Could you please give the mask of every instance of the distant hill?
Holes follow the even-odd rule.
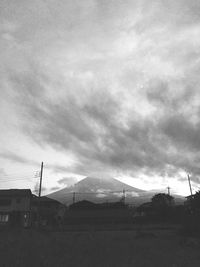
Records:
[[[52,193],[48,195],[48,197],[59,201],[67,205],[73,204],[73,198],[75,202],[83,200],[87,200],[95,203],[112,202],[119,201],[123,196],[123,190],[125,191],[126,203],[137,205],[139,205],[142,203],[150,201],[153,195],[155,195],[155,191],[151,192],[152,191],[147,191],[136,188],[119,181],[117,179],[111,178],[104,179],[91,177],[87,177],[72,186],[64,188],[58,191]]]

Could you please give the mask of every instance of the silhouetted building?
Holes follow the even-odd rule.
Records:
[[[191,205],[193,198],[194,200],[194,195],[190,195],[185,197],[186,199],[187,200],[183,203],[186,205]]]
[[[125,203],[120,201],[118,202],[110,202],[98,203],[94,203],[90,201],[84,200],[71,204],[69,207],[69,209],[78,210],[85,210],[83,209],[89,210],[93,209],[97,210],[102,209],[124,209],[128,208],[128,207]]]
[[[48,225],[55,225],[60,222],[63,218],[65,213],[66,206],[59,202],[59,201],[49,198],[45,196],[41,197],[40,198],[34,195],[32,197],[31,212],[32,210],[32,224],[36,223],[37,224],[39,216],[40,216],[41,222],[43,226]]]
[[[117,223],[124,223],[131,222],[132,220],[132,214],[128,206],[121,202],[99,203],[95,203],[85,200],[74,203],[68,207],[70,208],[66,211],[65,218],[65,223],[68,224],[92,224]]]
[[[0,223],[1,225],[5,225],[22,226],[27,227],[30,225],[31,221],[31,200],[32,196],[31,191],[30,189],[10,189],[8,190],[0,190]]]
[[[90,201],[84,200],[80,201],[74,203],[69,206],[69,209],[78,210],[92,209],[96,209],[98,208],[98,204],[94,203]]]

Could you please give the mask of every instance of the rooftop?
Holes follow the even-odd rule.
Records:
[[[32,194],[30,189],[5,189],[5,190],[3,189],[1,190],[0,191],[0,197],[3,196],[31,196],[31,194]]]

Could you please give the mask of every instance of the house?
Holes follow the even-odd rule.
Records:
[[[118,202],[110,202],[98,203],[94,203],[90,201],[84,200],[77,202],[70,205],[69,208],[69,209],[74,210],[101,210],[122,209],[127,209],[128,207],[125,203],[120,201]]]
[[[72,210],[87,210],[96,209],[98,208],[98,204],[94,203],[90,201],[84,200],[80,201],[74,203],[69,206],[69,209]]]
[[[30,189],[11,189],[7,190],[0,190],[0,223],[1,225],[5,225],[20,226],[27,227],[30,225],[31,221],[31,202],[32,194]]]
[[[27,227],[36,225],[39,221],[45,225],[50,224],[59,224],[64,216],[66,206],[57,201],[44,196],[40,198],[32,194],[31,189],[10,189],[8,190],[0,190],[0,225],[18,226]]]
[[[86,200],[82,200],[71,205],[69,207],[65,214],[65,223],[70,225],[71,224],[77,225],[80,224],[111,224],[124,223],[128,223],[132,222],[132,214],[130,208],[122,202],[99,203],[94,203]]]
[[[54,226],[52,225],[60,224],[62,220],[64,217],[66,206],[59,202],[59,201],[49,198],[45,196],[40,197],[40,198],[34,195],[32,195],[31,209],[32,217],[32,223],[33,225],[38,223],[38,219],[43,226],[49,225]]]
[[[191,205],[192,202],[194,198],[194,194],[192,195],[191,195],[184,197],[186,198],[186,202],[185,200],[184,205]]]

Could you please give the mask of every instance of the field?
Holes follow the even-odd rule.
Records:
[[[65,266],[69,267],[73,266],[82,267],[124,267],[128,266],[139,267],[200,267],[200,243],[198,239],[194,238],[183,238],[176,227],[167,228],[157,227],[145,227],[129,230],[120,230],[108,231],[89,228],[82,231],[75,230],[71,231],[53,232],[29,230],[1,230],[0,235],[0,266],[21,267],[44,267],[60,267]]]

